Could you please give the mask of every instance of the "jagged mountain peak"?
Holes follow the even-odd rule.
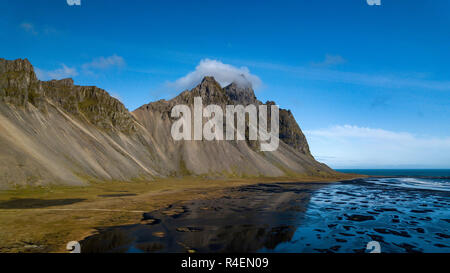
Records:
[[[240,76],[231,83],[234,84],[238,86],[239,87],[244,89],[249,88],[253,90],[252,82],[248,80],[246,76],[244,74],[240,74]]]
[[[222,89],[221,85],[217,82],[213,76],[205,76],[199,85],[198,85],[192,90],[198,89],[203,92],[207,94],[209,93],[220,92]]]
[[[225,87],[224,90],[226,93],[235,104],[241,104],[245,105],[252,104],[256,104],[254,103],[260,104],[255,95],[254,91],[251,86],[252,85],[242,85],[236,82],[232,82],[232,83]]]
[[[185,104],[192,104],[194,100],[194,97],[201,97],[204,104],[218,104],[220,105],[232,103],[224,90],[214,77],[210,76],[205,76],[201,82],[195,87],[189,91],[185,91],[183,92],[173,99],[168,101],[169,104],[177,103],[178,104],[182,103]]]
[[[203,78],[200,84],[209,83],[214,83],[212,84],[218,83],[213,76],[207,76],[203,77]]]

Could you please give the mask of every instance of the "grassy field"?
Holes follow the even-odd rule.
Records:
[[[356,176],[344,175],[333,179],[327,178],[265,178],[222,180],[213,180],[194,178],[172,179],[164,179],[148,182],[96,182],[84,187],[55,186],[22,188],[11,190],[0,191],[0,252],[66,252],[65,248],[68,241],[78,241],[95,232],[97,227],[103,227],[139,223],[142,218],[142,213],[165,207],[175,202],[180,202],[196,199],[214,198],[220,196],[226,188],[258,183],[281,182],[319,182],[334,181],[353,178]]]

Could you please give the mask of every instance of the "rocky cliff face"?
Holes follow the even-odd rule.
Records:
[[[40,83],[37,79],[32,66],[29,61],[20,59],[12,61],[8,61],[0,58],[0,100],[4,102],[19,106],[26,106],[30,103],[36,106],[41,106],[43,95],[43,90]]]
[[[91,123],[101,128],[109,130],[118,130],[125,133],[135,132],[136,130],[133,117],[120,101],[110,96],[106,91],[94,86],[75,86],[72,79],[64,79],[62,80],[54,80],[46,82],[41,82],[42,86],[45,91],[45,96],[50,99],[59,106],[67,111],[71,114],[81,116],[85,118]]]
[[[0,187],[19,185],[40,185],[52,183],[61,184],[85,184],[91,180],[123,180],[128,181],[135,178],[150,179],[155,176],[165,174],[164,155],[160,155],[151,138],[123,105],[105,91],[96,87],[84,87],[74,85],[71,79],[43,82],[36,78],[32,65],[26,60],[8,61],[0,58]]]
[[[74,85],[73,79],[54,80],[45,82],[37,79],[32,66],[29,61],[20,59],[12,61],[0,59],[0,98],[3,102],[18,106],[28,107],[30,104],[41,110],[46,110],[48,101],[62,108],[70,114],[82,117],[100,128],[113,130],[114,129],[124,132],[131,132],[135,131],[134,120],[132,116],[120,101],[110,96],[106,91],[94,86],[80,86]]]
[[[297,123],[295,119],[290,110],[279,108],[280,126],[280,132],[279,137],[282,141],[298,151],[304,154],[312,157],[309,148],[306,138]],[[249,86],[241,86],[236,83],[232,83],[224,88],[225,92],[232,102],[234,104],[248,105],[251,104],[260,105],[263,103],[257,99],[253,89]],[[269,105],[273,105],[276,103],[269,101],[264,104]]]
[[[211,77],[205,77],[201,83],[190,91],[185,91],[176,97],[168,101],[162,100],[142,106],[133,112],[136,118],[148,131],[160,146],[164,150],[172,157],[172,161],[180,163],[175,169],[185,169],[188,173],[201,175],[206,173],[218,175],[237,176],[280,176],[297,174],[318,175],[328,175],[334,173],[331,169],[315,160],[310,153],[306,139],[290,111],[280,108],[280,146],[276,152],[260,152],[258,141],[174,141],[167,137],[170,133],[171,125],[173,121],[170,116],[171,110],[175,105],[182,104],[189,106],[192,114],[194,98],[200,96],[204,105],[213,104],[221,106],[224,111],[226,105],[240,104],[245,105],[253,104],[258,105],[262,104],[256,97],[253,90],[250,86],[243,86],[233,83],[223,88]],[[274,103],[268,101],[269,105]]]
[[[307,140],[296,121],[290,110],[280,109],[279,116],[280,114],[280,129],[279,136],[281,140],[293,148],[300,152],[304,154],[312,157]]]
[[[234,83],[223,88],[211,77],[207,77],[194,89],[185,91],[170,101],[163,100],[145,105],[131,113],[116,99],[103,90],[94,86],[76,86],[72,79],[55,80],[44,82],[37,79],[32,66],[26,59],[11,61],[0,59],[0,188],[16,185],[71,184],[85,184],[93,180],[115,180],[150,179],[161,176],[197,175],[215,177],[228,177],[306,175],[332,176],[333,171],[326,166],[315,161],[311,155],[305,138],[289,110],[280,110],[280,148],[274,152],[261,152],[249,141],[174,141],[171,137],[171,127],[173,120],[170,116],[171,108],[178,103],[192,106],[194,97],[201,96],[204,104],[260,104],[250,86],[241,87]]]

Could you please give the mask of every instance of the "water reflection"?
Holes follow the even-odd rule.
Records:
[[[81,242],[83,252],[255,252],[261,249],[275,249],[278,244],[291,241],[294,234],[303,217],[312,193],[327,184],[291,183],[280,183],[278,184],[261,184],[238,188],[230,190],[228,195],[214,200],[196,200],[186,203],[173,205],[161,210],[145,213],[140,224],[101,229],[98,234],[89,237]]]
[[[83,252],[283,252],[365,252],[367,243],[374,240],[379,242],[383,252],[450,252],[450,192],[433,184],[431,188],[418,188],[415,184],[406,188],[404,178],[396,178],[395,182],[376,179],[365,179],[328,184],[283,183],[273,184],[262,184],[232,189],[226,197],[209,200],[197,200],[186,203],[173,205],[161,210],[145,213],[140,224],[105,229],[81,242]]]

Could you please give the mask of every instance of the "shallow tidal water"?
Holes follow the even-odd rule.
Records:
[[[313,194],[304,217],[289,242],[279,244],[273,249],[265,249],[261,251],[274,252],[365,252],[368,241],[376,241],[380,243],[381,252],[395,253],[402,252],[450,252],[450,189],[430,190],[428,186],[421,189],[418,185],[408,185],[409,178],[374,178],[347,182],[343,182],[319,189]]]
[[[367,252],[366,246],[371,240],[380,243],[381,252],[390,253],[421,252],[441,252],[450,253],[450,179],[443,177],[438,178],[424,177],[378,177],[333,183],[282,183],[253,185],[231,189],[228,195],[216,199],[198,200],[180,204],[174,204],[164,209],[144,214],[140,224],[100,229],[98,234],[89,237],[81,242],[82,252],[280,252],[311,253],[334,252],[342,253]]]

